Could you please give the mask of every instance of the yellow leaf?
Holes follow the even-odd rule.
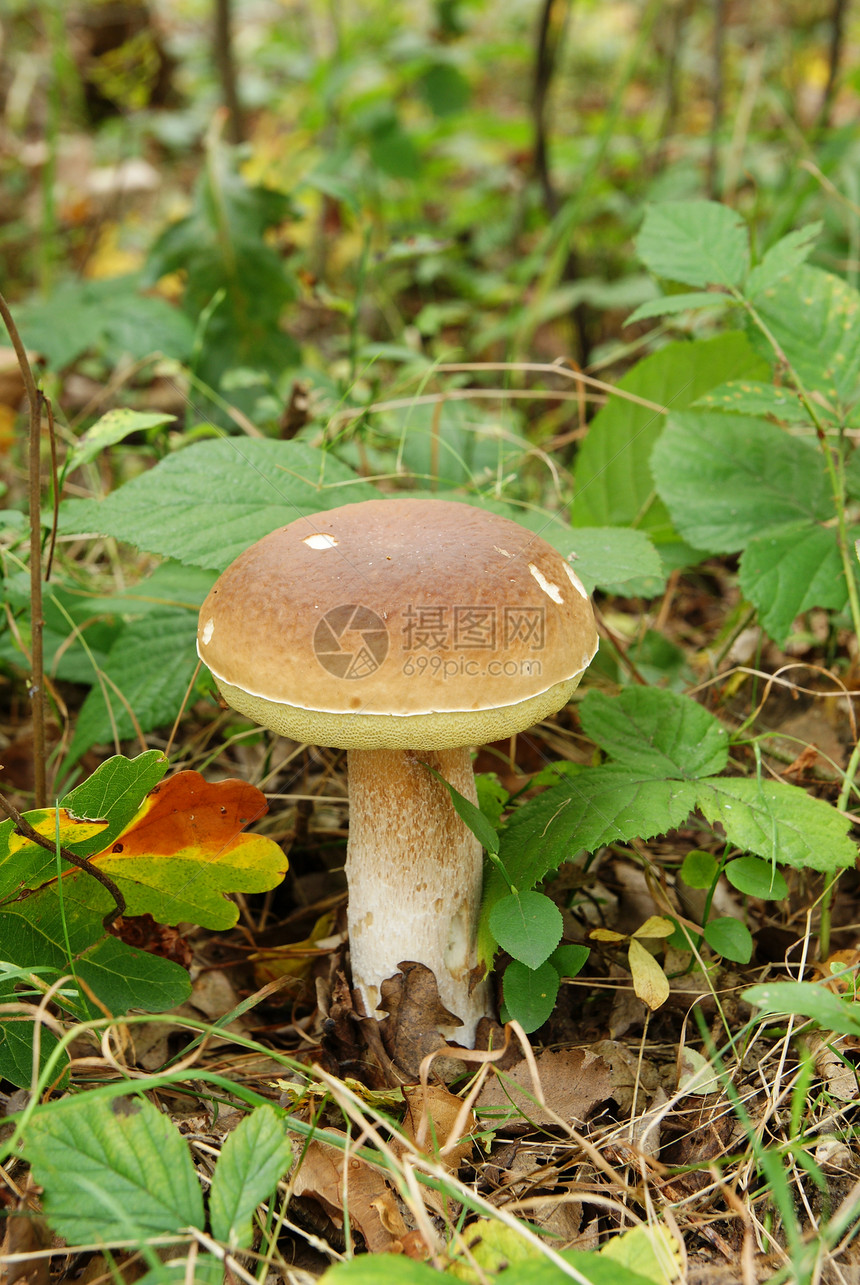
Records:
[[[658,1285],[673,1285],[682,1278],[682,1269],[678,1244],[666,1227],[661,1224],[635,1227],[608,1240],[599,1251],[600,1256],[610,1259],[648,1279]]]
[[[660,916],[650,916],[632,936],[636,938],[664,938],[672,935],[675,929],[675,924],[667,918]]]
[[[73,817],[64,809],[59,809],[59,839],[61,846],[70,846],[95,836],[107,828],[107,821],[80,821]],[[40,813],[28,812],[27,819],[38,833],[53,843],[57,834],[56,809],[49,809]],[[8,853],[13,854],[27,848],[37,847],[32,841],[14,832],[8,838]]]
[[[661,967],[647,949],[635,938],[630,940],[628,958],[635,993],[653,1012],[665,1002],[669,995],[669,982]]]
[[[310,935],[307,939],[268,949],[250,957],[254,965],[254,974],[256,983],[259,987],[279,977],[290,976],[298,978],[305,978],[309,976],[314,956],[310,953],[319,941],[323,940],[331,934],[335,916],[331,911],[321,916],[314,925]]]
[[[624,941],[627,939],[626,935],[607,929],[598,928],[594,929],[589,932],[589,937],[594,940],[615,943]]]

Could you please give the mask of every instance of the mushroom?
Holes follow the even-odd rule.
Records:
[[[477,801],[469,748],[512,736],[565,705],[597,649],[597,635],[588,595],[567,561],[548,543],[512,521],[461,502],[402,498],[364,501],[300,518],[255,543],[221,575],[201,607],[197,647],[227,704],[261,725],[297,741],[347,749],[350,817],[347,858],[348,924],[353,982],[368,1014],[379,1016],[382,984],[409,960],[433,971],[442,1003],[453,1017],[440,1033],[472,1048],[479,1019],[490,1012],[488,989],[478,967],[476,933],[482,878],[482,847],[454,810],[449,793],[430,767],[473,803]]]

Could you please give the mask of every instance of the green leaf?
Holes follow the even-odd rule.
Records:
[[[818,391],[837,405],[851,403],[857,398],[860,373],[860,294],[842,279],[813,267],[804,266],[768,289],[756,302],[756,310],[778,342],[809,392]],[[773,360],[772,350],[762,336],[756,339],[757,346]]]
[[[561,978],[571,979],[577,976],[591,954],[589,947],[573,944],[564,944],[557,947],[550,956],[550,961],[556,969]]]
[[[753,943],[751,935],[745,925],[735,919],[726,917],[709,921],[704,927],[703,932],[705,940],[714,951],[724,957],[739,963],[748,963],[752,955]]]
[[[724,770],[728,754],[728,734],[717,719],[691,698],[661,689],[637,686],[628,688],[613,698],[593,688],[580,704],[580,718],[586,734],[615,760],[629,768],[655,776],[688,779],[711,775]]]
[[[726,206],[711,201],[676,201],[649,207],[636,242],[638,256],[655,275],[696,287],[703,287],[714,284],[728,287],[741,285],[747,273],[749,259],[748,236],[746,226],[740,216]]]
[[[566,775],[560,784],[527,801],[514,814],[500,836],[500,858],[511,881],[519,888],[530,888],[561,863],[574,858],[580,851],[593,851],[607,843],[624,842],[636,837],[648,838],[682,825],[696,805],[696,783],[655,777],[648,772],[636,772],[624,765],[611,763],[595,768],[581,768]],[[489,963],[495,950],[495,939],[487,923],[496,903],[510,891],[500,870],[490,867],[486,870],[478,931],[480,960]]]
[[[652,541],[645,532],[627,528],[607,526],[598,528],[580,527],[562,537],[551,527],[543,531],[544,538],[566,556],[572,558],[573,567],[589,593],[598,588],[609,594],[652,597],[663,590],[665,575],[660,556]]]
[[[188,999],[191,993],[191,982],[187,971],[178,963],[132,947],[112,936],[103,936],[93,948],[81,954],[76,963],[76,975],[86,983],[111,1013],[121,1015],[133,1010],[152,1012],[167,1012]],[[97,1006],[89,1005],[92,1017],[104,1016]]]
[[[286,1137],[283,1121],[273,1107],[257,1107],[224,1141],[211,1186],[209,1207],[212,1236],[232,1250],[250,1247],[253,1239],[252,1216],[258,1204],[270,1194],[292,1160],[292,1149]]]
[[[19,1014],[7,1013],[0,1015],[0,1076],[18,1087],[29,1087],[33,1082],[34,1022],[30,1015],[23,1011]],[[60,1040],[46,1024],[41,1023],[39,1034],[39,1072],[43,1069],[48,1058],[58,1046]],[[0,1005],[13,1004],[21,1001],[25,997],[16,993],[13,981],[0,977]],[[60,1087],[65,1087],[67,1082],[68,1054],[64,1053],[57,1065],[56,1075],[60,1076]],[[38,1002],[42,995],[26,997],[28,1003]],[[0,915],[0,932],[3,921]]]
[[[399,1255],[374,1254],[357,1256],[349,1261],[339,1263],[327,1270],[320,1278],[320,1285],[439,1285],[439,1272],[424,1263]]]
[[[116,366],[124,356],[139,361],[158,352],[184,361],[191,352],[195,332],[191,321],[162,297],[141,292],[141,282],[138,274],[101,280],[72,279],[62,283],[46,299],[32,300],[16,312],[16,320],[25,345],[43,354],[52,370],[60,371],[88,351],[97,352]]]
[[[191,989],[188,973],[180,965],[145,951],[138,950],[105,933],[102,918],[113,903],[105,888],[84,874],[79,882],[64,881],[64,896],[61,904],[55,884],[39,888],[25,898],[0,906],[0,933],[5,957],[23,966],[37,962],[51,967],[59,975],[71,971],[65,942],[68,934],[74,970],[112,1015],[121,1015],[133,1008],[151,1012],[166,1011],[187,999]],[[102,1017],[104,1012],[82,992],[79,1001],[87,1017]]]
[[[106,413],[82,435],[70,450],[65,463],[66,473],[92,460],[108,447],[118,443],[135,432],[144,432],[172,422],[175,417],[169,414],[137,411],[126,409],[114,409]]]
[[[857,845],[848,837],[849,821],[837,809],[822,800],[814,798],[798,787],[781,782],[736,778],[711,778],[697,784],[697,803],[708,821],[722,824],[729,843],[763,858],[769,863],[776,863],[800,869],[809,868],[831,874],[854,865],[857,857]]]
[[[710,889],[716,879],[719,869],[719,864],[712,854],[701,850],[691,850],[686,854],[680,870],[680,876],[682,880],[688,887],[703,890]]]
[[[753,986],[742,993],[742,999],[769,1015],[792,1015],[808,1018],[821,1027],[836,1034],[860,1036],[860,1015],[857,1011],[857,1006],[851,997],[845,998],[835,993],[822,983],[784,982]]]
[[[227,438],[195,443],[171,455],[109,495],[104,501],[67,501],[62,507],[61,527],[64,533],[99,532],[185,563],[222,571],[249,545],[298,516],[379,496],[378,492],[332,455],[299,442]]]
[[[499,849],[499,840],[497,832],[493,825],[477,806],[459,792],[437,771],[425,763],[426,768],[446,789],[451,799],[454,808],[460,818],[480,842],[487,852],[496,854]]]
[[[704,307],[714,308],[729,305],[736,305],[736,301],[724,293],[709,291],[666,295],[659,298],[647,301],[639,306],[624,322],[625,326],[653,317],[674,314]]]
[[[769,900],[782,900],[788,896],[788,886],[782,874],[775,868],[757,857],[747,856],[730,861],[725,868],[725,873],[729,883],[743,894]]]
[[[43,1208],[53,1230],[72,1244],[96,1242],[107,1245],[117,1241],[180,1233],[185,1226],[205,1227],[202,1192],[186,1144],[173,1123],[145,1098],[115,1098],[110,1104],[86,1094],[52,1103],[38,1112],[26,1127],[23,1149],[37,1183],[44,1189]]]
[[[216,579],[216,572],[167,560],[156,568],[154,572],[134,585],[125,588],[107,597],[99,596],[88,597],[83,600],[90,613],[98,612],[125,617],[146,615],[160,608],[174,606],[197,612]]]
[[[544,894],[532,891],[507,895],[495,904],[489,918],[489,927],[500,947],[531,969],[535,969],[544,963],[558,946],[563,932],[563,919],[558,907]]]
[[[115,734],[121,740],[136,735],[135,720],[143,732],[174,721],[197,666],[195,645],[197,622],[196,613],[168,607],[158,609],[127,624],[112,647],[105,663],[101,681],[94,685],[79,712],[73,739],[64,763],[70,767],[92,744],[113,742]]]
[[[132,761],[118,756],[101,763],[89,779],[63,797],[62,804],[77,821],[104,822],[96,828],[88,826],[82,828],[82,838],[76,838],[73,830],[62,833],[62,844],[78,855],[88,856],[99,851],[116,837],[135,813],[144,797],[164,775],[167,767],[167,757],[154,749]],[[35,887],[56,875],[56,854],[33,844],[21,845],[15,836],[13,824],[10,820],[0,823],[0,901],[16,897],[21,889]],[[45,833],[53,839],[55,832],[54,809],[27,812],[26,817],[37,829],[43,821],[48,824]],[[72,867],[63,863],[66,870]]]
[[[651,452],[665,425],[665,414],[613,395],[591,422],[587,436],[579,450],[576,465],[576,496],[570,519],[575,527],[634,526],[649,533],[665,556],[667,544],[679,541],[664,504],[656,498],[650,465]],[[676,412],[682,410],[711,388],[733,379],[764,376],[769,372],[741,332],[731,332],[707,340],[674,342],[642,360],[619,381],[618,388]],[[673,557],[673,565],[679,565],[679,557]]]
[[[290,198],[274,189],[248,184],[239,172],[235,150],[217,144],[210,146],[196,186],[191,213],[165,230],[151,249],[145,272],[151,285],[165,274],[181,270],[185,281],[183,311],[197,325],[202,317],[207,318],[199,347],[197,372],[213,389],[218,387],[223,373],[238,367],[252,367],[276,378],[298,359],[298,347],[281,325],[282,311],[297,297],[295,278],[286,266],[284,256],[266,237],[267,230],[284,222],[291,211]]]
[[[149,750],[133,759],[122,756],[114,756],[102,762],[86,780],[65,794],[61,800],[62,806],[79,820],[104,820],[108,827],[87,844],[79,844],[69,841],[66,846],[83,855],[90,855],[113,841],[135,815],[144,799],[163,777],[169,765],[166,755],[157,750]]]
[[[757,608],[762,626],[779,646],[784,646],[795,619],[800,613],[815,607],[840,611],[848,602],[848,591],[835,528],[803,523],[751,539],[740,560],[739,583],[744,596]],[[849,534],[852,539],[858,534],[856,530]]]
[[[750,415],[758,417],[770,415],[779,420],[791,423],[810,424],[809,414],[793,390],[776,386],[769,382],[754,380],[731,380],[698,397],[693,409],[704,409]]]
[[[468,104],[471,92],[469,82],[457,66],[450,62],[434,61],[423,72],[418,83],[419,92],[436,117],[448,116],[464,110]],[[436,49],[440,50],[445,47],[437,45]]]
[[[696,548],[716,552],[737,552],[755,537],[801,522],[823,522],[833,517],[833,502],[822,456],[811,443],[791,436],[765,420],[703,412],[687,412],[672,416],[653,452],[651,463],[657,488],[681,534]]]
[[[477,773],[475,779],[476,789],[480,811],[495,829],[499,828],[504,809],[510,797],[509,793],[504,787],[494,773]]]
[[[815,241],[823,230],[823,222],[817,221],[790,232],[774,244],[765,254],[759,264],[750,271],[744,290],[746,296],[755,301],[756,297],[764,294],[784,278],[794,275],[805,262],[814,247]]]
[[[505,970],[503,985],[504,1004],[510,1017],[518,1021],[527,1034],[537,1030],[550,1016],[554,1007],[559,987],[559,974],[550,962],[544,962],[535,970],[515,960]]]

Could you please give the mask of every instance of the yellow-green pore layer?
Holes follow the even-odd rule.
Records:
[[[405,498],[362,502],[298,519],[250,547],[219,578],[201,608],[197,648],[229,705],[258,723],[292,739],[345,748],[451,748],[502,739],[557,711],[569,698],[598,646],[593,613],[584,589],[564,558],[543,540],[509,520],[462,503]]]

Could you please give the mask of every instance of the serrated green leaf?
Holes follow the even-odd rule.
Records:
[[[670,416],[665,430],[654,449],[651,464],[657,488],[681,534],[696,548],[713,552],[737,552],[754,537],[802,522],[823,522],[833,517],[833,501],[821,453],[809,442],[791,436],[765,420],[703,412],[686,412]]]
[[[629,528],[607,526],[603,527],[579,527],[563,537],[558,537],[553,529],[544,530],[543,536],[566,556],[572,558],[572,564],[588,593],[599,587],[603,592],[625,595],[651,597],[661,592],[665,582],[665,573],[661,558],[650,537],[644,532]]]
[[[144,732],[175,720],[197,665],[195,645],[197,622],[196,614],[179,608],[158,608],[145,616],[129,621],[112,647],[104,665],[103,680],[94,685],[79,712],[74,736],[64,765],[68,768],[93,744],[113,742],[115,734],[119,739],[128,739],[136,734],[135,722]]]
[[[558,907],[544,894],[532,891],[507,895],[495,904],[489,918],[489,927],[500,947],[531,969],[536,969],[546,961],[559,944],[563,931],[563,919]]]
[[[159,352],[183,361],[190,355],[194,338],[194,328],[191,321],[162,297],[142,292],[140,276],[136,274],[100,280],[72,279],[59,284],[47,299],[33,299],[16,311],[16,321],[25,345],[43,354],[52,370],[59,371],[88,351],[98,352],[116,366],[124,356],[138,361]]]
[[[748,963],[752,955],[753,943],[751,935],[746,926],[736,919],[727,917],[711,920],[704,926],[703,933],[706,942],[716,953],[737,963]]]
[[[707,409],[759,417],[769,414],[784,422],[810,424],[809,414],[793,390],[776,386],[769,382],[754,380],[731,380],[707,392],[696,400],[692,409]]]
[[[857,846],[848,836],[849,822],[837,809],[822,800],[814,798],[798,787],[781,782],[736,778],[710,778],[697,784],[697,803],[708,821],[721,823],[730,843],[767,861],[800,869],[809,868],[831,874],[854,865],[857,857]]]
[[[84,1095],[55,1102],[32,1118],[24,1134],[24,1153],[31,1166],[35,1181],[44,1188],[43,1209],[54,1231],[71,1243],[103,1243],[178,1233],[187,1226],[204,1227],[203,1197],[186,1142],[168,1117],[144,1098],[114,1099],[111,1104]]]
[[[756,310],[780,345],[783,352],[810,392],[818,391],[837,406],[852,403],[857,397],[860,374],[860,293],[841,278],[809,266],[804,266],[767,289],[755,302]],[[755,340],[762,352],[771,350],[762,336]]]
[[[729,883],[744,894],[764,899],[779,900],[788,897],[788,885],[779,870],[757,857],[742,857],[729,862],[724,869]]]
[[[105,414],[82,435],[70,450],[64,468],[69,472],[92,460],[105,449],[122,441],[133,433],[147,431],[174,421],[174,416],[162,413],[144,412],[127,409],[113,409]]]
[[[251,1218],[258,1204],[270,1194],[291,1163],[292,1149],[286,1137],[283,1122],[273,1107],[259,1107],[241,1121],[223,1144],[210,1190],[209,1212],[213,1237],[232,1250],[250,1247],[253,1237]]]
[[[662,296],[661,298],[650,300],[640,305],[624,322],[625,326],[653,317],[676,314],[685,311],[706,307],[711,308],[735,304],[737,302],[725,293],[712,292],[696,292]]]
[[[596,689],[590,690],[580,705],[580,718],[586,734],[616,761],[636,771],[659,777],[688,779],[720,773],[726,765],[728,753],[728,735],[717,719],[691,698],[661,689],[637,686],[628,688],[615,697],[609,697]]]
[[[558,972],[550,962],[544,962],[535,970],[515,960],[505,970],[503,985],[504,1004],[510,1016],[519,1022],[527,1034],[537,1030],[550,1016],[554,1007],[560,983]]]
[[[91,614],[97,612],[125,617],[149,614],[163,607],[180,607],[197,612],[217,577],[214,571],[169,560],[157,567],[153,573],[137,583],[109,595],[86,597],[82,601]]]
[[[680,878],[689,887],[702,890],[710,889],[717,875],[719,868],[719,864],[712,854],[701,850],[691,850],[686,854],[680,870]]]
[[[597,768],[581,768],[566,775],[561,783],[530,800],[517,810],[500,835],[500,859],[516,887],[528,888],[539,882],[547,873],[582,850],[591,851],[608,843],[626,841],[635,837],[648,838],[681,825],[696,804],[696,785],[692,782],[652,777],[649,773],[634,771],[625,765],[609,763]],[[486,871],[479,923],[479,957],[489,963],[495,950],[495,939],[487,924],[495,903],[510,892],[502,874],[492,866]]]
[[[754,301],[784,278],[794,275],[805,262],[814,247],[814,243],[824,227],[820,220],[799,229],[793,230],[776,242],[764,255],[760,263],[753,267],[748,276],[744,289],[745,295]]]
[[[746,276],[749,260],[748,231],[741,217],[728,207],[714,202],[697,200],[668,202],[648,208],[635,246],[639,257],[655,275],[696,287],[712,285],[740,286]]]
[[[195,443],[165,458],[151,469],[121,487],[102,501],[67,501],[61,508],[61,529],[66,533],[99,532],[182,562],[222,571],[253,542],[297,517],[350,502],[379,497],[378,491],[331,455],[300,442],[229,438]]]
[[[822,983],[784,982],[753,986],[742,993],[742,999],[760,1009],[765,1014],[785,1014],[809,1018],[821,1027],[836,1034],[860,1036],[860,1015],[852,998],[844,998],[835,993]]]
[[[665,425],[665,415],[615,395],[596,415],[579,450],[576,465],[576,496],[570,519],[575,527],[634,526],[650,534],[665,559],[667,546],[679,541],[664,504],[656,498],[650,466],[651,452]],[[674,342],[644,359],[619,381],[618,388],[674,411],[683,410],[709,389],[732,379],[765,377],[769,370],[740,332],[732,332],[706,340]],[[673,553],[672,566],[684,561],[682,550]]]
[[[761,625],[779,646],[784,646],[794,621],[800,613],[815,607],[842,611],[849,599],[836,529],[830,527],[804,523],[751,539],[739,562],[739,582],[743,594],[757,609]]]
[[[564,944],[557,947],[550,956],[550,961],[558,972],[561,978],[570,979],[577,976],[588,959],[591,953],[588,947],[576,944]]]

